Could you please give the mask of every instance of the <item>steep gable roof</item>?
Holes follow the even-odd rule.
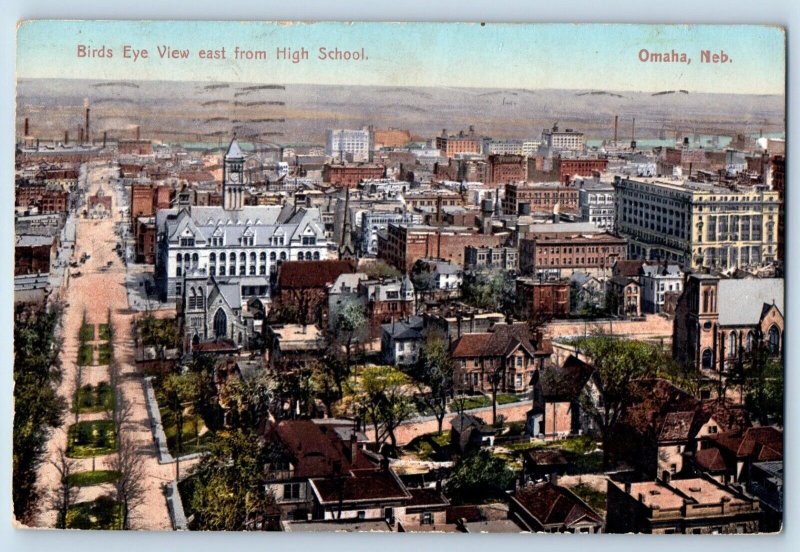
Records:
[[[353,262],[348,260],[322,260],[318,261],[288,261],[281,264],[278,270],[278,285],[280,289],[291,289],[324,288],[334,282],[342,274],[355,272],[355,266]]]
[[[564,488],[546,482],[538,484],[529,485],[519,490],[513,498],[543,526],[556,525],[570,526],[584,519],[599,524],[603,523],[601,516],[573,494]]]

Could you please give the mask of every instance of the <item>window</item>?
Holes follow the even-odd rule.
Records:
[[[424,512],[422,513],[421,524],[424,525],[432,525],[433,523],[433,516],[432,512]]]
[[[364,520],[365,518],[365,511],[362,510],[357,512],[357,516],[356,516],[358,520]]]
[[[300,483],[291,483],[283,485],[283,500],[295,500],[300,498]]]
[[[676,474],[677,472],[677,465],[675,464],[671,464],[670,467],[670,473],[672,474]]]
[[[715,434],[719,431],[718,430],[717,426],[713,425],[711,426],[709,426],[708,431],[709,434]]]

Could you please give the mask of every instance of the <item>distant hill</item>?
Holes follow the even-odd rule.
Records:
[[[141,126],[141,136],[154,139],[202,141],[204,137],[219,140],[233,132],[286,143],[323,143],[325,128],[373,126],[409,129],[415,136],[434,137],[445,129],[453,133],[473,125],[479,134],[502,138],[537,137],[557,120],[560,127],[581,130],[590,138],[611,138],[614,115],[619,115],[619,137],[626,140],[630,137],[631,118],[636,117],[636,138],[672,137],[678,133],[725,134],[785,131],[785,96],[688,93],[684,90],[659,93],[591,90],[440,88],[310,85],[298,85],[152,81],[95,81],[75,79],[23,79],[18,82],[17,134],[21,133],[24,118],[29,116],[31,133],[45,139],[59,139],[68,127],[73,137],[83,120],[84,99],[88,97],[92,111],[91,133],[96,138],[105,130],[112,137],[132,137],[134,125]]]

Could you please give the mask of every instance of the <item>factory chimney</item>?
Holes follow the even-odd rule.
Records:
[[[107,135],[107,131],[103,131],[103,138],[102,147],[104,148],[106,147]]]
[[[84,143],[84,127],[79,125],[79,143],[82,144]]]
[[[635,132],[635,116],[632,120],[632,126],[631,145],[631,149],[636,149]]]
[[[616,146],[618,138],[618,115],[615,115],[614,120],[614,137],[613,142],[614,146]]]
[[[65,130],[64,135],[64,144],[65,146],[68,144],[69,140],[69,134],[68,130]]]
[[[26,117],[24,120],[24,133],[23,135],[24,137],[29,135],[29,118]]]
[[[89,101],[86,97],[84,101],[85,113],[85,138],[86,142],[90,142],[90,114]]]
[[[135,127],[135,140],[138,141],[140,140],[140,127],[141,126],[137,125]]]

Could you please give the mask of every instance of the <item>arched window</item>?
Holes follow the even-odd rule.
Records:
[[[226,274],[226,269],[225,265],[221,265],[219,268],[219,275],[221,276],[225,276]]]
[[[305,253],[305,259],[309,261],[312,260],[312,254],[310,251]]]
[[[249,267],[249,274],[251,275],[255,275],[256,273],[256,268],[255,264],[251,264]]]
[[[256,254],[255,252],[251,252],[249,258],[250,256],[250,262],[251,264],[255,264],[256,260]]]
[[[298,252],[298,260],[302,261],[304,259],[304,255],[303,252]]]
[[[243,252],[241,252],[239,256],[239,260],[241,264],[244,264],[246,261],[246,254]]]
[[[287,259],[287,255],[286,252],[281,252],[280,255],[280,260],[282,260],[282,261]]]
[[[221,254],[220,252],[220,256],[219,258],[221,263],[225,263],[226,261],[226,253],[222,252]]]
[[[728,337],[728,357],[733,357],[737,354],[736,332],[731,332]]]
[[[259,274],[261,275],[265,275],[266,273],[266,266],[265,264],[261,264],[259,267]]]
[[[212,252],[211,252],[209,257],[209,261],[211,264],[215,264],[216,262],[216,253]]]
[[[178,253],[176,257],[176,261],[178,265],[182,264],[183,256],[181,253]]]
[[[754,341],[754,335],[752,331],[749,331],[747,336],[746,345],[746,351],[751,353],[753,345]]]
[[[710,349],[706,348],[702,354],[702,367],[708,369],[712,368],[712,353]]]
[[[261,252],[259,256],[259,259],[261,263],[265,263],[267,259],[266,254],[266,252]],[[274,256],[274,253],[273,254]]]
[[[315,260],[319,260],[320,258],[320,254],[317,250],[315,253],[314,251],[313,258]]]
[[[216,266],[213,266],[213,265],[209,267],[209,275],[212,276],[216,276]],[[223,268],[224,270],[224,267]]]
[[[277,257],[275,252],[271,252],[270,255],[270,259],[271,261],[275,261]]]
[[[768,334],[768,343],[769,349],[771,353],[776,354],[780,351],[780,332],[776,326],[774,325],[770,327]]]
[[[225,313],[221,307],[216,312],[214,316],[213,322],[214,332],[215,337],[225,337],[227,333],[227,317]]]
[[[199,258],[197,253],[193,253],[192,256],[192,265],[196,267],[198,264]]]

